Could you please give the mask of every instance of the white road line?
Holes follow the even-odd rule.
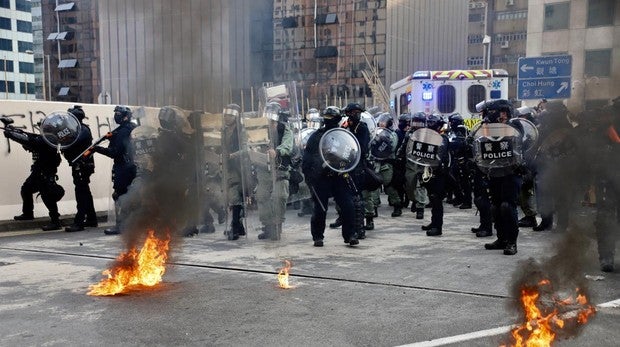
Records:
[[[425,341],[399,346],[397,347],[429,347],[442,346],[476,339],[484,337],[494,336],[510,332],[515,326],[503,326],[495,328],[484,330],[448,337]],[[597,305],[597,307],[606,308],[615,308],[620,307],[620,299],[615,300]]]

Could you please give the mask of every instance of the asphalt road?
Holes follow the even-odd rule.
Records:
[[[410,344],[417,346],[498,346],[506,341],[510,327],[519,322],[519,313],[511,308],[513,276],[531,258],[542,261],[554,254],[566,233],[520,230],[518,255],[505,257],[500,251],[485,251],[482,244],[495,238],[478,239],[469,230],[478,220],[474,210],[459,210],[447,206],[443,237],[427,237],[419,228],[431,218],[428,210],[425,221],[417,221],[409,211],[399,218],[389,218],[390,208],[382,204],[375,228],[357,248],[344,245],[339,230],[327,230],[324,248],[313,247],[309,230],[309,217],[299,218],[293,210],[289,211],[281,241],[257,241],[255,216],[250,212],[248,237],[227,242],[219,225],[218,232],[181,240],[174,248],[163,282],[155,287],[110,297],[86,296],[88,286],[102,279],[101,273],[124,248],[123,237],[104,236],[100,228],[76,233],[25,231],[0,232],[0,346],[343,346],[396,346]],[[620,339],[620,263],[616,261],[616,272],[610,274],[599,272],[595,244],[586,241],[577,252],[586,256],[579,277],[586,284],[592,304],[598,305],[597,313],[575,338],[558,342],[555,346],[617,346]],[[277,287],[276,275],[286,259],[293,263],[290,280],[294,288],[286,290]],[[573,218],[587,226],[589,211],[583,210]],[[333,220],[332,207],[328,215]]]

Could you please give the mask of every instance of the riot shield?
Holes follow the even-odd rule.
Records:
[[[40,127],[41,134],[45,142],[49,145],[60,150],[70,146],[76,142],[80,133],[81,125],[79,121],[75,116],[68,112],[60,111],[49,113],[42,121]]]
[[[300,149],[294,143],[301,144],[301,122],[298,111],[296,86],[294,81],[261,88],[259,92],[259,117],[242,117],[242,133],[240,146],[248,158],[241,173],[244,182],[253,182],[253,188],[249,191],[252,195],[246,198],[251,204],[246,210],[245,220],[248,227],[248,235],[258,235],[259,239],[279,240],[282,232],[282,225],[286,220],[286,210],[288,205],[293,203],[289,200],[291,177],[299,177],[298,172],[292,167],[295,159],[300,163],[301,155]]]
[[[507,124],[499,123],[485,123],[473,131],[472,130],[474,161],[481,171],[486,174],[493,177],[502,177],[513,173],[515,167],[523,163],[522,135],[516,128]]]
[[[223,140],[225,128],[224,114],[201,113],[200,118],[200,126],[202,143],[201,164],[201,173],[202,183],[200,187],[202,194],[202,207],[200,215],[202,226],[200,230],[205,233],[209,233],[215,230],[214,222],[215,220],[214,215],[216,215],[218,224],[225,224],[225,234],[228,235],[228,214],[226,213],[230,200],[227,187],[228,183],[229,167],[229,148],[225,146]]]
[[[535,124],[528,120],[524,118],[514,118],[510,121],[519,122],[521,127],[523,131],[522,137],[522,141],[524,154],[529,154],[537,148],[536,145],[538,141],[539,135],[538,129]]]
[[[357,139],[352,133],[345,129],[341,128],[335,128],[327,131],[321,138],[319,144],[319,152],[326,167],[337,173],[346,173],[354,169],[360,161],[361,155],[361,150],[360,145]]]
[[[394,155],[395,150],[395,143],[394,138],[396,134],[390,130],[383,128],[377,128],[373,137],[370,143],[370,152],[373,157],[380,160],[390,159],[389,158]]]
[[[158,131],[156,128],[146,125],[141,125],[134,129],[131,134],[131,141],[134,157],[134,161],[137,167],[137,176],[147,175],[153,172],[154,164],[153,156],[156,150],[156,144],[158,135]]]
[[[366,123],[367,126],[371,137],[373,136],[375,131],[377,128],[377,122],[375,118],[368,112],[364,111],[363,113],[362,111],[360,118],[362,122]]]
[[[422,128],[411,133],[407,144],[406,153],[407,160],[416,164],[427,167],[437,167],[441,165],[441,158],[445,156],[445,152],[448,150],[445,146],[442,136],[434,130],[426,128]]]

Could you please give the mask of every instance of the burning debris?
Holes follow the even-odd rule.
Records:
[[[288,260],[284,260],[285,265],[279,272],[278,276],[277,276],[279,284],[279,287],[285,289],[289,289],[294,288],[293,286],[289,285],[289,270],[291,269],[292,265],[290,261]]]
[[[538,347],[549,346],[557,338],[568,338],[576,335],[579,327],[587,323],[589,317],[595,314],[596,310],[588,301],[587,297],[576,287],[574,294],[569,294],[565,297],[561,297],[555,290],[552,283],[546,278],[533,285],[524,285],[521,290],[520,300],[525,318],[524,323],[512,330],[511,334],[514,342],[511,346],[519,347],[524,346],[534,346]]]
[[[89,286],[89,291],[87,294],[93,296],[108,296],[126,292],[134,288],[141,286],[146,286],[150,287],[154,286],[162,281],[162,277],[165,272],[165,265],[168,258],[169,245],[170,239],[169,235],[165,240],[161,240],[156,237],[153,230],[149,230],[148,234],[140,251],[133,247],[126,252],[119,255],[114,264],[111,268],[103,271],[103,275],[108,276],[97,284]]]
[[[590,304],[587,288],[588,282],[583,275],[583,265],[587,263],[586,258],[588,252],[582,251],[590,246],[590,242],[583,230],[573,225],[573,231],[566,233],[561,241],[556,246],[557,254],[540,262],[533,259],[523,262],[513,277],[512,295],[515,299],[514,308],[521,312],[522,322],[517,328],[513,329],[509,337],[510,341],[507,345],[516,347],[527,346],[551,346],[552,342],[558,339],[565,339],[577,336],[581,329],[596,312],[594,305]]]

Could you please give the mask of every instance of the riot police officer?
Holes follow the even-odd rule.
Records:
[[[367,162],[368,158],[370,139],[370,132],[366,123],[362,121],[362,113],[365,109],[358,103],[349,103],[343,110],[348,119],[344,125],[344,128],[350,131],[357,139],[360,146],[361,158],[358,164],[351,172],[351,176],[355,185],[357,194],[354,196],[355,220],[355,230],[359,239],[365,238],[364,217],[364,205],[362,193],[365,183],[365,171],[368,164]]]
[[[84,227],[97,227],[98,223],[92,195],[89,185],[90,181],[90,177],[94,172],[95,165],[93,156],[90,156],[73,161],[92,144],[93,138],[89,127],[83,122],[85,114],[81,106],[77,105],[67,111],[72,114],[77,118],[81,125],[78,137],[75,143],[63,150],[63,154],[71,166],[73,182],[75,187],[75,192],[77,211],[72,224],[64,229],[68,232],[74,232],[84,230]]]
[[[396,158],[393,162],[394,172],[392,184],[398,192],[401,202],[401,213],[403,208],[407,208],[409,204],[409,200],[406,193],[405,184],[405,162]],[[405,139],[406,134],[409,129],[412,117],[410,113],[406,113],[399,116],[397,128],[395,131],[397,138],[396,155],[397,155]]]
[[[46,143],[41,135],[22,131],[9,126],[7,126],[4,131],[5,137],[22,145],[24,149],[32,153],[32,163],[30,173],[22,185],[20,192],[22,199],[22,214],[14,217],[15,220],[30,220],[34,219],[34,206],[33,193],[40,192],[42,200],[48,210],[50,218],[50,223],[43,226],[42,229],[46,231],[61,229],[62,226],[60,222],[57,204],[64,194],[64,189],[56,183],[57,178],[56,173],[61,160],[57,150]]]
[[[382,178],[384,191],[388,196],[388,204],[393,207],[392,217],[397,217],[402,215],[402,202],[399,194],[394,182],[395,171],[393,163],[395,162],[396,154],[396,149],[398,145],[398,135],[392,130],[393,122],[392,116],[388,113],[383,113],[378,118],[378,127],[375,134],[370,144],[370,154],[375,163],[377,171]],[[374,211],[377,206],[369,206],[366,201],[366,218],[370,218],[371,224]],[[378,195],[380,191],[376,190],[372,193]]]
[[[113,130],[109,142],[108,147],[95,146],[93,150],[98,153],[102,154],[113,159],[112,173],[113,189],[113,193],[112,197],[115,202],[116,224],[114,227],[104,230],[105,235],[116,235],[121,233],[120,227],[123,217],[127,211],[121,211],[121,205],[119,200],[123,195],[127,193],[129,187],[136,175],[136,167],[133,158],[130,139],[131,133],[136,126],[132,121],[132,112],[129,107],[119,105],[114,108],[114,120],[118,127]]]
[[[222,147],[226,154],[224,160],[227,161],[225,172],[223,172],[225,179],[228,208],[231,212],[231,222],[227,236],[228,240],[236,240],[241,236],[247,235],[241,218],[244,205],[244,184],[242,174],[243,158],[240,151],[240,139],[241,135],[240,114],[240,106],[236,104],[228,104],[223,111],[224,121],[224,128],[222,134]]]
[[[266,239],[279,240],[282,229],[282,225],[285,220],[286,203],[289,195],[289,183],[291,159],[291,155],[293,151],[293,136],[290,128],[287,122],[289,116],[288,112],[280,110],[276,112],[266,112],[265,115],[269,118],[270,136],[270,146],[268,153],[272,164],[267,170],[257,165],[256,172],[258,182],[257,186],[256,195],[259,218],[263,226],[263,233],[258,235],[258,239]]]
[[[416,219],[424,219],[424,209],[428,201],[428,197],[426,188],[422,186],[421,182],[423,167],[411,160],[410,154],[407,149],[409,145],[411,135],[417,130],[426,127],[426,114],[422,112],[418,112],[412,115],[409,129],[397,153],[397,160],[400,161],[405,168],[405,187],[407,196],[412,202],[411,211],[416,213]]]
[[[519,123],[514,123],[510,121],[513,115],[513,107],[509,101],[502,99],[481,103],[477,108],[482,112],[483,123],[491,125],[499,123],[506,125],[500,129],[504,135],[511,129],[513,136],[503,136],[498,140],[494,140],[492,135],[488,137],[480,136],[476,138],[477,162],[478,166],[487,172],[489,177],[489,189],[495,226],[497,233],[497,241],[485,244],[485,249],[491,250],[496,249],[503,249],[504,255],[513,255],[517,253],[518,222],[517,205],[518,196],[521,184],[521,179],[517,172],[519,168],[523,163],[518,161],[519,153],[515,153],[516,148],[515,143],[521,139],[523,130],[519,128]],[[484,128],[493,131],[491,126]],[[505,161],[497,160],[502,157]]]
[[[466,143],[466,139],[468,131],[464,124],[463,118],[460,114],[456,113],[448,116],[449,133],[448,137],[450,141],[449,146],[449,151],[452,159],[450,164],[449,181],[452,185],[452,190],[455,197],[454,205],[462,209],[468,209],[472,208],[472,193],[470,172],[467,163],[468,159],[468,147]]]
[[[442,235],[443,219],[443,200],[446,194],[446,177],[448,172],[449,158],[448,146],[449,140],[444,134],[439,135],[441,130],[445,123],[440,115],[432,114],[427,117],[426,124],[426,128],[435,132],[441,138],[434,142],[436,162],[432,167],[426,166],[422,175],[422,184],[426,187],[431,207],[431,223],[422,227],[426,232],[427,236],[438,236]]]
[[[312,134],[308,140],[302,160],[302,170],[306,181],[311,191],[314,203],[314,210],[311,219],[311,233],[315,247],[323,247],[326,214],[328,206],[328,199],[333,196],[336,203],[340,208],[340,219],[342,223],[342,236],[345,242],[352,246],[359,244],[356,234],[355,223],[355,210],[353,199],[357,193],[355,185],[347,174],[338,173],[326,167],[321,155],[319,145],[324,134],[328,131],[338,127],[342,117],[339,109],[333,105],[323,110],[323,126]]]

